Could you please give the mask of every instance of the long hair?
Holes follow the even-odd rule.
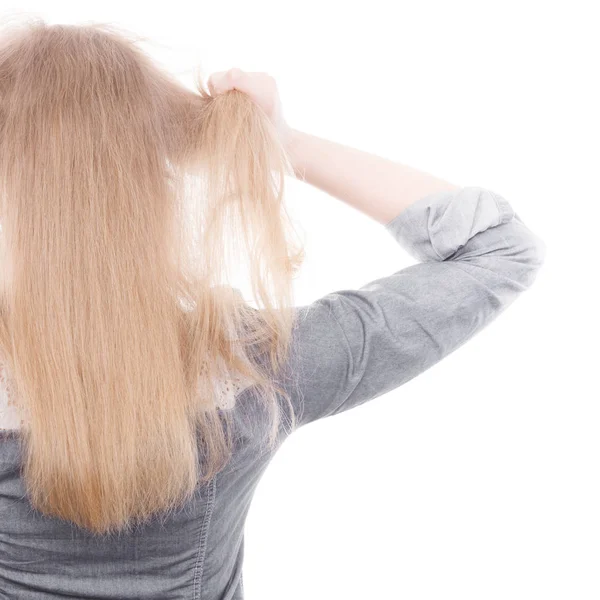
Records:
[[[284,178],[292,169],[268,116],[245,94],[236,90],[212,97],[198,75],[192,91],[157,67],[128,32],[111,24],[49,25],[37,18],[5,26],[0,35],[0,349],[22,419],[22,473],[32,506],[43,513],[68,520],[99,534],[130,528],[132,523],[183,505],[199,484],[215,476],[231,456],[230,412],[218,404],[222,382],[237,378],[246,382],[262,401],[269,419],[267,444],[274,444],[285,414],[292,429],[297,425],[287,393],[275,382],[288,354],[294,323],[292,278],[305,257],[283,203]],[[248,274],[256,307],[251,306],[229,279],[234,266]],[[279,398],[287,399],[290,413],[282,412]]]

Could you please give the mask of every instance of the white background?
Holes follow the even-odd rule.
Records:
[[[32,12],[54,22],[109,21],[155,40],[154,56],[184,80],[198,64],[207,73],[234,67],[271,73],[277,78],[288,121],[296,128],[401,161],[457,183],[487,187],[506,197],[520,216],[548,245],[547,261],[533,287],[481,334],[436,366],[395,391],[351,411],[311,424],[285,441],[258,486],[246,527],[244,585],[247,600],[481,599],[600,599],[600,417],[598,289],[599,171],[598,19],[592,13],[593,2],[489,1],[340,2],[336,1],[268,2],[68,2],[1,2],[2,14]],[[297,181],[288,182],[288,205],[306,239],[307,261],[297,280],[297,304],[304,304],[337,289],[357,287],[413,263],[379,225],[340,202]]]

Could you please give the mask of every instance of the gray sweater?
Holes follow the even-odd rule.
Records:
[[[441,360],[479,332],[532,285],[545,257],[545,243],[523,223],[506,199],[483,188],[467,187],[455,192],[442,192],[419,199],[383,228],[419,262],[355,289],[329,293],[308,305],[297,307],[298,317],[285,376],[279,381],[290,395],[301,426],[352,408],[399,387]],[[266,451],[256,442],[265,432],[263,414],[250,389],[240,393],[234,409],[236,430],[234,454],[228,466],[209,483],[200,487],[184,509],[163,522],[156,519],[131,534],[98,538],[64,521],[45,517],[30,509],[19,472],[20,456],[18,432],[0,431],[0,598],[15,600],[47,600],[69,596],[81,599],[230,600],[243,598],[244,525],[256,486],[278,447],[290,434],[282,430],[276,449]]]

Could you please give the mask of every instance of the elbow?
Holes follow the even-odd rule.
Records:
[[[547,249],[545,241],[537,235],[527,229],[527,234],[521,237],[518,244],[513,248],[512,259],[518,267],[518,277],[521,283],[525,288],[529,288],[534,282],[546,259]]]
[[[540,270],[545,262],[547,250],[544,240],[532,231],[516,215],[513,219],[496,227],[486,230],[471,240],[473,247],[473,241],[477,238],[478,246],[472,248],[466,253],[463,247],[460,257],[456,255],[453,259],[476,265],[494,273],[503,281],[502,285],[509,285],[517,291],[523,291],[531,286],[535,281]]]
[[[518,214],[515,213],[514,217],[514,221],[519,224],[521,231],[526,234],[527,242],[530,247],[529,250],[529,256],[534,266],[541,267],[545,261],[547,249],[546,243],[540,236],[536,234],[527,227]]]
[[[522,256],[522,259],[527,261],[533,267],[541,267],[545,261],[547,249],[545,241],[539,236],[527,228],[517,216],[516,219],[519,224],[519,236],[515,240],[516,251]]]
[[[532,256],[531,262],[533,274],[531,278],[530,285],[535,281],[538,273],[542,267],[545,262],[546,258],[547,248],[546,243],[538,236],[534,235],[534,241],[531,252]]]
[[[547,249],[546,242],[538,236],[534,236],[534,248],[532,252],[533,256],[533,261],[535,265],[540,269],[545,262]]]

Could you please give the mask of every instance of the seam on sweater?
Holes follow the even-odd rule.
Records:
[[[349,369],[351,378],[354,379],[355,371],[355,360],[351,345],[347,337],[346,333],[339,320],[333,311],[329,310],[339,328],[342,333],[342,336],[350,358],[350,365]],[[360,378],[352,387],[348,394],[344,395],[342,402],[335,408],[332,414],[336,414],[338,410],[342,408],[358,386]]]
[[[213,511],[216,493],[216,483],[217,475],[215,475],[208,488],[208,493],[206,510],[200,530],[198,544],[199,546],[194,569],[193,596],[193,600],[201,600],[202,593],[203,589],[202,584],[208,533],[209,526]]]

